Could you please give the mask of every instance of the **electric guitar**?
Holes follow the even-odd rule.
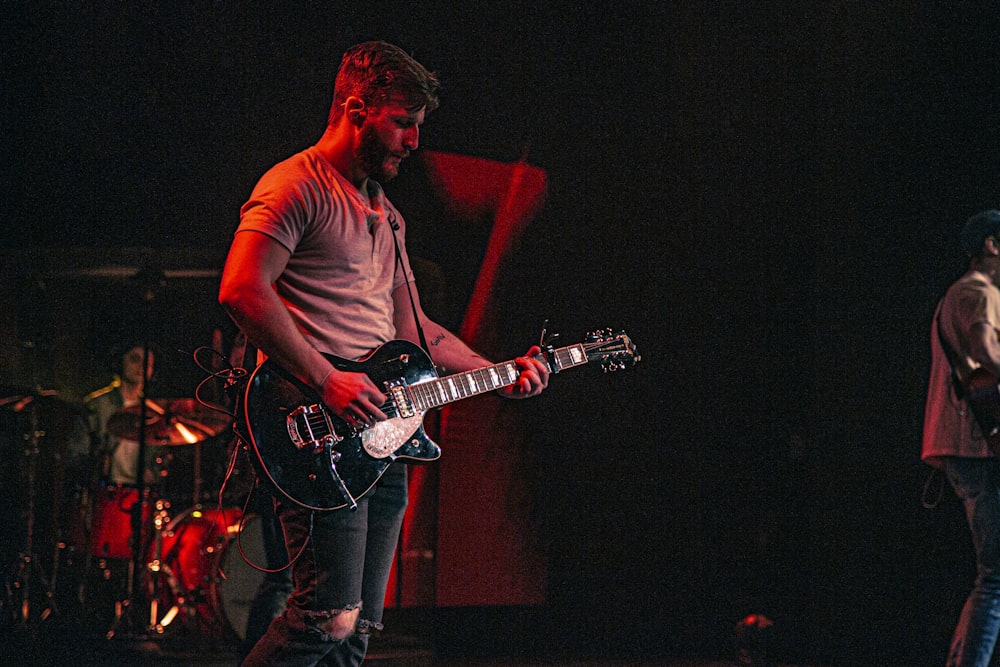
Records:
[[[384,344],[360,362],[325,355],[338,370],[365,373],[389,397],[381,409],[389,418],[358,429],[330,411],[311,388],[268,359],[250,375],[239,402],[236,428],[246,443],[259,473],[284,496],[304,508],[318,510],[353,509],[394,461],[427,462],[440,458],[441,450],[423,431],[423,416],[431,409],[515,384],[521,370],[514,360],[439,378],[430,358],[420,347],[407,341],[395,340]],[[595,360],[607,371],[618,370],[640,361],[634,345],[626,334],[604,331],[590,334],[583,343],[555,349],[548,346],[540,355],[553,373]]]

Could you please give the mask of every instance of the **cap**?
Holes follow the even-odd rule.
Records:
[[[963,251],[972,256],[978,256],[986,239],[1000,231],[1000,210],[986,210],[971,217],[965,224],[961,233],[961,244]]]

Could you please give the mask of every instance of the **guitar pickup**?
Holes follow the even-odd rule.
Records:
[[[410,418],[416,415],[416,411],[413,405],[412,398],[407,386],[401,381],[396,381],[391,383],[386,383],[387,392],[396,408],[397,416],[401,418]]]
[[[289,412],[286,418],[286,426],[290,440],[299,450],[316,452],[322,449],[326,439],[332,438],[334,442],[339,442],[343,439],[336,433],[328,414],[323,408],[316,404],[300,406]]]

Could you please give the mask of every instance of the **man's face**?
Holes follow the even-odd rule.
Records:
[[[387,181],[398,175],[400,162],[419,146],[419,128],[425,117],[425,108],[414,111],[408,110],[400,101],[388,101],[369,109],[362,126],[355,151],[359,164],[367,175],[378,180]]]
[[[122,372],[122,380],[131,384],[142,384],[144,379],[143,368],[144,348],[136,346],[127,351],[123,357]],[[147,377],[152,375],[154,361],[152,352],[150,352],[148,362],[147,371],[145,375]]]

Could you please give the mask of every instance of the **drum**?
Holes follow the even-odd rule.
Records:
[[[247,563],[242,554],[253,563],[263,567],[265,563],[262,529],[259,517],[249,514],[241,529],[242,511],[236,508],[206,510],[196,507],[184,511],[168,523],[159,540],[152,543],[149,561],[153,564],[146,576],[151,599],[157,600],[159,621],[164,627],[179,617],[182,623],[195,622],[198,631],[212,638],[234,637],[243,638],[250,608],[264,574]]]
[[[110,485],[96,489],[94,494],[90,548],[91,555],[100,558],[131,559],[133,554],[130,541],[133,534],[132,525],[132,514],[139,500],[139,493],[136,487],[124,485]],[[146,501],[142,509],[141,532],[142,539],[139,548],[144,550],[149,534],[149,528],[152,509],[151,495],[149,489],[144,489],[144,496]]]

